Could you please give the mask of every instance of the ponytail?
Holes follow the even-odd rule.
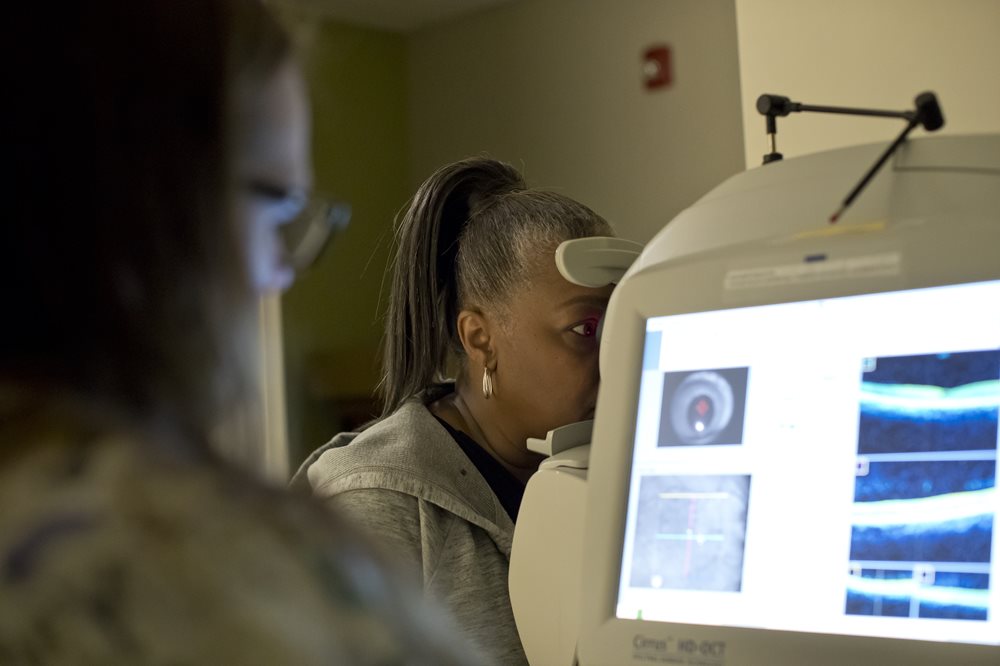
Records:
[[[459,306],[459,289],[456,266],[460,239],[468,221],[502,194],[525,189],[526,185],[518,172],[509,165],[488,158],[471,158],[441,168],[423,183],[414,196],[397,230],[397,245],[382,353],[383,374],[380,387],[383,417],[394,411],[406,400],[432,385],[447,366],[450,354],[460,347],[455,327]]]

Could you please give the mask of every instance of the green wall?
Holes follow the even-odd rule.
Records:
[[[291,464],[293,469],[309,451],[370,415],[371,397],[378,380],[377,352],[382,330],[380,318],[384,310],[383,277],[391,254],[393,219],[410,194],[407,179],[405,39],[399,34],[320,21],[303,28],[299,54],[310,86],[313,110],[315,190],[348,201],[354,210],[349,228],[334,239],[317,264],[301,276],[283,298],[286,377]]]

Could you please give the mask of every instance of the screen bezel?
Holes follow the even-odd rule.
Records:
[[[986,281],[998,278],[996,267],[973,262],[951,268],[949,280],[938,274],[907,271],[900,252],[899,270],[860,279],[815,280],[777,289],[763,288],[738,291],[719,289],[735,265],[731,257],[737,250],[651,267],[632,276],[615,292],[607,315],[609,323],[602,346],[602,386],[596,414],[589,483],[588,524],[584,553],[584,574],[589,586],[582,611],[581,656],[609,654],[616,639],[622,642],[618,649],[627,649],[628,641],[643,632],[663,634],[680,631],[709,640],[723,633],[744,643],[744,649],[751,653],[763,634],[784,637],[790,650],[801,644],[795,636],[823,636],[827,644],[839,646],[841,656],[853,652],[855,646],[906,642],[914,645],[892,647],[920,659],[930,654],[960,655],[972,663],[988,654],[996,657],[996,646],[960,644],[786,631],[688,625],[620,619],[616,617],[626,526],[626,518],[638,405],[636,398],[640,381],[647,320],[651,317],[836,298]],[[808,257],[820,252],[830,257],[833,244],[825,240],[815,243],[801,243],[789,251],[766,249],[764,257],[749,255],[745,267]],[[841,245],[865,248],[859,254],[884,253],[886,249],[847,240]],[[921,252],[909,252],[908,259],[920,262],[932,247],[923,243]],[[684,290],[663,289],[662,284],[683,284]],[[696,285],[712,285],[706,290],[695,289]],[[614,441],[614,445],[602,445],[602,441]]]

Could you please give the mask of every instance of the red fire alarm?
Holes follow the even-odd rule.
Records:
[[[644,86],[647,90],[653,90],[670,87],[672,83],[672,68],[670,47],[666,45],[656,45],[648,47],[643,54],[643,67],[642,67]]]

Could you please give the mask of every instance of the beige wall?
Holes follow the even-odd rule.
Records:
[[[762,93],[776,93],[805,103],[909,110],[917,93],[930,89],[937,94],[946,120],[942,133],[1000,132],[1000,0],[736,0],[747,167],[758,166],[767,148],[764,120],[755,110],[755,99]],[[778,149],[787,157],[858,143],[890,141],[904,127],[902,121],[812,114],[800,114],[778,119]]]
[[[743,163],[734,3],[730,0],[522,0],[418,31],[408,37],[409,173],[413,187],[440,165],[482,151],[520,166],[530,184],[557,189],[584,202],[609,219],[620,235],[645,242],[676,214],[723,179],[742,169]],[[641,84],[641,55],[648,45],[664,42],[673,47],[675,84],[668,90],[646,93]]]
[[[383,279],[391,245],[393,217],[419,182],[435,168],[466,155],[487,152],[521,166],[531,184],[559,189],[605,214],[622,235],[646,241],[674,215],[725,178],[743,168],[734,0],[520,0],[407,35],[350,26],[288,11],[285,16],[301,44],[313,100],[317,189],[335,194],[353,203],[354,216],[349,229],[282,299],[290,445],[292,465],[355,417],[375,387]],[[667,43],[673,48],[675,84],[666,91],[646,93],[641,86],[641,52],[653,43]]]
[[[734,0],[519,0],[407,35],[346,25],[294,10],[294,3],[281,4],[283,16],[297,37],[313,95],[316,188],[352,202],[354,213],[350,227],[282,299],[290,458],[293,469],[307,452],[364,416],[377,381],[377,348],[382,331],[379,318],[384,307],[383,276],[391,250],[393,218],[418,183],[439,165],[484,151],[521,166],[531,184],[559,189],[605,214],[623,236],[646,241],[679,211],[743,166]],[[669,90],[648,94],[641,87],[641,54],[648,45],[666,42],[673,48],[675,85]]]

